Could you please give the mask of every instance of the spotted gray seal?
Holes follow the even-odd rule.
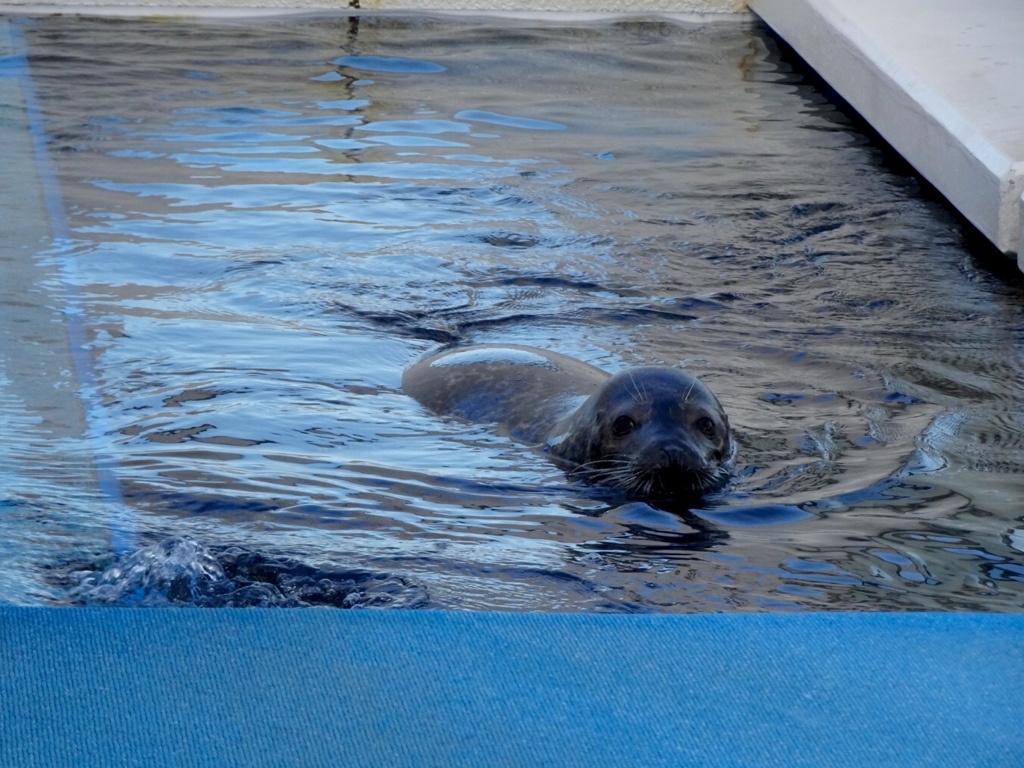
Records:
[[[405,392],[435,413],[452,415],[468,421],[494,423],[502,434],[541,448],[574,477],[616,488],[638,497],[652,499],[692,497],[718,488],[727,480],[735,448],[727,418],[716,396],[698,379],[678,369],[652,366],[628,369],[613,376],[593,366],[564,355],[532,347],[487,345],[450,350],[426,357],[405,370],[401,383]]]

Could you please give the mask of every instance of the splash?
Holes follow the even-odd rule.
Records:
[[[238,547],[210,548],[190,537],[173,537],[124,555],[113,562],[97,562],[71,570],[65,578],[71,603],[79,605],[238,607],[296,607],[319,606],[342,608],[390,607],[423,607],[427,602],[425,590],[400,577],[364,570],[324,570],[288,557],[280,557]]]

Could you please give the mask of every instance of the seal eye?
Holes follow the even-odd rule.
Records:
[[[695,425],[699,431],[709,438],[714,437],[716,432],[714,423],[708,416],[703,416],[697,420]]]
[[[621,415],[615,419],[612,425],[612,432],[615,437],[623,437],[635,430],[637,425],[634,419],[628,415]]]

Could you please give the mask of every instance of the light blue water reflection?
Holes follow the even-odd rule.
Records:
[[[1020,610],[1023,590],[1019,503],[1024,452],[1020,355],[1024,297],[1016,277],[1002,276],[912,174],[819,91],[761,27],[746,23],[693,26],[638,22],[581,26],[362,17],[203,24],[57,17],[26,27],[32,72],[73,238],[68,250],[33,257],[56,265],[79,294],[110,452],[129,511],[135,546],[115,557],[103,532],[105,500],[97,494],[75,502],[56,480],[34,490],[8,486],[9,508],[30,511],[36,523],[7,523],[38,578],[25,601],[428,606],[471,609],[649,611],[851,609]],[[741,446],[736,483],[694,514],[613,500],[571,484],[552,464],[487,429],[430,416],[399,390],[402,368],[441,345],[496,342],[549,347],[612,370],[645,362],[682,365],[704,377],[726,406]],[[6,442],[17,441],[19,403],[4,403]],[[11,461],[25,466],[54,451],[45,442]],[[56,279],[45,287],[57,297],[68,287]],[[69,447],[86,458],[95,445]]]

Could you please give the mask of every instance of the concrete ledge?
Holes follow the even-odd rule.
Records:
[[[956,614],[861,614],[638,616],[485,614],[423,612],[0,608],[0,764],[25,768],[158,765],[191,766],[690,766],[1008,766],[1021,764],[1024,678],[1023,616]]]
[[[1024,8],[1018,0],[991,0],[974,4],[955,0],[750,0],[749,6],[770,25],[998,248],[1008,254],[1021,253],[1021,195],[1024,185]]]
[[[480,13],[558,13],[565,17],[598,14],[730,14],[743,12],[747,6],[745,0],[123,0],[42,0],[0,0],[0,13],[97,13],[114,14],[123,13],[123,9],[159,9],[163,12],[180,14],[193,11],[223,15],[232,10],[258,10],[275,9],[279,11],[326,10],[415,12],[454,11]]]

